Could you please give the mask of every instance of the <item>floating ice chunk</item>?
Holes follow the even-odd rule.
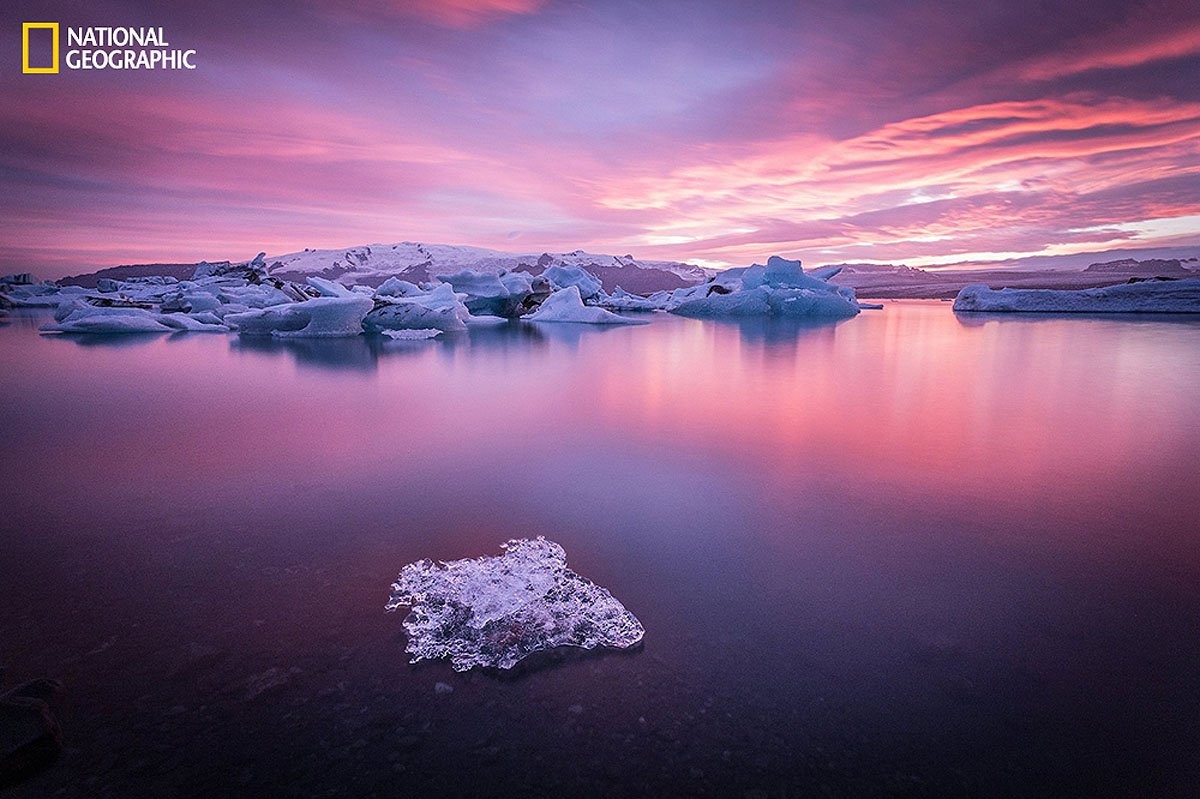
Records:
[[[390,277],[376,288],[376,295],[387,296],[404,297],[423,293],[419,286],[413,283],[394,277]]]
[[[424,329],[386,329],[379,331],[384,335],[395,340],[420,340],[429,339],[440,335],[443,331],[439,329],[431,328]]]
[[[573,285],[556,292],[542,302],[537,311],[523,318],[529,321],[540,322],[560,322],[598,324],[647,324],[646,320],[624,317],[598,307],[585,306],[582,301],[579,288]]]
[[[171,332],[173,328],[161,323],[151,313],[141,314],[103,315],[90,315],[78,316],[59,322],[43,325],[39,330],[46,332],[102,334],[149,333]]]
[[[176,330],[192,332],[227,332],[231,329],[213,316],[214,321],[196,317],[201,315],[192,315],[180,313],[171,313],[167,314],[158,314],[154,317],[161,324]]]
[[[318,291],[321,296],[326,297],[342,297],[353,296],[354,292],[350,288],[326,279],[314,276],[310,276],[306,280],[307,285]]]
[[[599,296],[602,290],[601,280],[580,266],[564,266],[555,264],[544,270],[542,277],[549,281],[552,287],[560,290],[575,286],[584,300],[589,300]]]
[[[706,297],[686,300],[673,309],[676,314],[691,316],[774,316],[789,317],[850,318],[860,311],[851,291],[849,295],[837,290],[785,289],[773,289],[766,286],[760,286],[753,289],[727,293],[713,293]]]
[[[469,326],[493,326],[507,324],[510,320],[504,317],[489,315],[472,315],[464,321]]]
[[[190,318],[196,321],[212,325],[224,325],[222,320],[215,312],[209,311],[203,311],[185,314]],[[229,329],[226,325],[225,330]]]
[[[450,332],[464,329],[465,323],[449,308],[431,308],[418,303],[397,303],[383,306],[370,312],[364,320],[364,327],[369,332],[382,332],[392,330],[421,329],[435,329]]]
[[[1023,289],[1009,288],[994,290],[983,284],[968,285],[961,290],[954,301],[953,311],[1000,312],[1084,313],[1200,313],[1200,277],[1176,280],[1149,280],[1081,290]]]
[[[808,270],[806,274],[818,279],[828,281],[842,272],[844,267],[839,265],[837,266],[831,266]]]
[[[454,291],[464,295],[464,305],[472,314],[513,318],[534,310],[542,300],[551,293],[550,283],[542,277],[535,277],[523,272],[498,274],[469,270],[463,270],[450,274],[438,276],[438,280],[453,286]]]
[[[549,282],[534,276],[526,272],[506,272],[499,275],[499,279],[510,294],[526,294],[537,291],[539,282],[549,290]]]
[[[507,297],[510,293],[497,274],[466,270],[462,270],[454,273],[436,276],[438,280],[453,286],[454,291],[476,298],[490,298]]]
[[[811,273],[804,272],[800,262],[772,256],[766,264],[728,270],[708,283],[675,291],[667,305],[667,309],[682,315],[695,316],[769,316],[836,319],[854,316],[860,311],[853,288],[832,285],[827,278],[837,273],[837,268],[827,268]]]
[[[280,289],[270,285],[262,285],[253,284],[237,286],[222,285],[218,295],[222,303],[233,303],[245,305],[250,308],[266,308],[294,302],[294,298]]]
[[[215,292],[202,290],[190,290],[186,288],[164,299],[161,308],[163,312],[177,312],[194,313],[218,310],[222,304]]]
[[[650,297],[644,297],[626,292],[618,286],[611,295],[601,297],[596,304],[606,309],[617,312],[647,312],[664,309],[670,296],[668,292],[660,292]]]
[[[139,333],[181,331],[204,332],[225,332],[230,329],[213,316],[213,321],[192,318],[182,314],[164,314],[136,307],[98,307],[76,300],[62,303],[54,312],[55,321],[40,328],[44,332],[87,333],[101,334],[114,333]]]
[[[471,315],[450,284],[442,284],[427,293],[390,300],[388,304],[371,311],[364,320],[364,327],[369,332],[377,332],[387,329],[421,329],[434,328],[448,332],[465,330],[465,321]]]
[[[2,285],[4,298],[15,307],[33,307],[52,308],[71,298],[80,298],[88,295],[89,290],[76,286],[59,287],[51,282],[30,285],[26,284]]]
[[[568,569],[564,550],[557,544],[540,537],[507,541],[502,555],[445,562],[422,560],[405,566],[393,586],[387,610],[410,605],[412,609],[402,623],[409,637],[407,651],[413,655],[411,662],[449,657],[456,672],[479,666],[508,669],[530,654],[561,646],[630,648],[641,641],[645,631],[638,619],[606,590]]]
[[[243,313],[226,315],[223,321],[236,327],[239,333],[246,335],[271,335],[282,338],[331,337],[355,336],[363,333],[363,319],[373,307],[373,301],[368,297],[353,295],[346,297],[321,297],[301,302],[248,311]]]

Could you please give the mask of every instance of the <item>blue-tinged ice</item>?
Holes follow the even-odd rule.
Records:
[[[386,330],[415,329],[436,329],[448,332],[465,330],[465,321],[470,318],[470,314],[463,302],[464,295],[456,293],[451,284],[444,283],[429,291],[417,294],[407,294],[401,297],[376,295],[378,305],[364,317],[363,326],[367,332],[376,333]]]
[[[373,307],[372,298],[354,295],[345,297],[321,297],[297,303],[292,303],[247,311],[243,313],[225,315],[224,322],[234,326],[241,335],[270,335],[280,338],[339,337],[360,335],[363,331],[363,319]]]
[[[1029,312],[1052,313],[1200,313],[1200,278],[1149,280],[1080,290],[1024,289],[1007,288],[995,290],[983,284],[972,284],[961,289],[954,302],[953,309],[959,312]]]
[[[626,317],[611,312],[599,307],[585,305],[581,297],[579,287],[573,286],[557,291],[546,298],[535,312],[522,318],[535,322],[557,322],[599,324],[647,324],[645,320]]]
[[[666,309],[686,316],[767,316],[836,319],[853,317],[860,311],[853,288],[831,284],[827,280],[837,272],[829,269],[807,274],[799,262],[772,255],[765,265],[754,265],[720,274],[709,283],[677,290],[666,304]]]
[[[555,264],[546,268],[541,275],[546,279],[555,290],[562,290],[574,286],[584,301],[590,301],[600,297],[602,290],[602,283],[599,278],[580,266],[564,266]]]
[[[455,671],[465,671],[477,666],[509,669],[534,652],[565,646],[593,649],[598,647],[629,648],[641,642],[645,631],[639,620],[606,590],[567,568],[566,553],[557,543],[541,538],[508,540],[501,555],[442,562],[420,560],[402,568],[386,607],[389,611],[404,606],[412,608],[402,623],[409,637],[407,651],[413,655],[411,662],[448,657]]]

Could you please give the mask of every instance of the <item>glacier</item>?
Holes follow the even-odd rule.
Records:
[[[1080,290],[1028,289],[992,289],[983,284],[972,284],[962,288],[953,302],[953,310],[957,312],[1104,313],[1200,313],[1200,278],[1148,280]]]
[[[411,662],[449,658],[454,671],[466,671],[477,666],[508,669],[535,652],[566,646],[590,650],[598,647],[631,648],[643,640],[644,628],[637,618],[606,590],[569,569],[564,548],[540,536],[534,539],[513,539],[502,545],[503,554],[443,562],[425,559],[404,566],[393,586],[385,609],[411,608],[402,624],[409,638],[406,651],[412,655]]]

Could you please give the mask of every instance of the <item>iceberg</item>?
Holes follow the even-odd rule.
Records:
[[[442,562],[422,560],[406,565],[400,572],[385,608],[391,612],[405,605],[411,608],[402,624],[409,637],[407,648],[414,662],[449,657],[454,671],[465,671],[477,666],[509,669],[534,652],[565,646],[593,649],[597,647],[629,648],[641,642],[645,631],[638,619],[606,590],[567,568],[566,553],[559,544],[541,538],[508,540],[501,555]]]
[[[4,298],[14,307],[21,308],[52,308],[56,307],[69,298],[83,298],[90,294],[89,290],[76,286],[59,287],[55,284],[46,282],[37,284],[0,284]]]
[[[368,313],[364,320],[364,328],[369,332],[378,332],[389,329],[436,329],[448,332],[464,330],[470,313],[450,284],[442,284],[427,293],[387,299],[376,297],[376,302],[383,302]]]
[[[349,288],[333,281],[314,276],[311,276],[306,279],[306,284],[317,292],[323,297],[341,297],[354,296],[354,292]]]
[[[373,302],[369,297],[354,295],[345,297],[320,297],[301,302],[274,306],[225,316],[223,321],[233,326],[243,335],[271,335],[282,338],[331,337],[354,336],[363,333],[363,320],[373,307]]]
[[[153,333],[187,331],[192,332],[226,332],[230,329],[212,314],[159,313],[141,308],[116,306],[97,307],[78,300],[60,303],[54,314],[55,322],[44,325],[39,330],[46,332],[104,334],[127,333]]]
[[[727,271],[709,283],[676,291],[667,305],[668,310],[681,315],[706,317],[729,316],[772,316],[794,318],[842,319],[856,315],[860,310],[853,288],[833,285],[826,279],[837,273],[836,268],[826,268],[813,273],[805,273],[800,262],[772,256],[765,266],[756,264],[745,268]]]
[[[598,307],[584,305],[578,287],[573,285],[549,296],[535,312],[521,318],[535,322],[557,322],[599,324],[648,324],[646,320],[634,319],[618,315]]]
[[[547,280],[554,289],[561,290],[571,287],[577,288],[580,295],[584,300],[589,300],[599,297],[602,291],[602,282],[596,276],[579,266],[567,266],[554,264],[545,269],[541,276]]]
[[[378,286],[375,293],[379,296],[404,297],[423,293],[419,286],[411,282],[394,277],[390,277]]]
[[[1200,313],[1200,278],[1145,280],[1103,287],[1077,290],[1029,289],[1006,288],[995,290],[983,284],[972,284],[961,289],[954,301],[953,310],[959,312],[1108,313]]]
[[[518,317],[535,309],[551,292],[551,285],[547,280],[524,273],[503,273],[497,274],[467,270],[463,270],[450,274],[438,276],[438,280],[453,286],[454,291],[465,296],[464,305],[472,314],[510,318]]]
[[[644,297],[626,292],[618,286],[611,295],[602,295],[596,305],[615,312],[650,312],[663,309],[670,295],[666,292],[659,292],[649,297]]]

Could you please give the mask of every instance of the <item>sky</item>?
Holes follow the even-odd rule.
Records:
[[[1026,0],[787,2],[559,2],[555,0],[336,0],[176,2],[17,2],[0,13],[0,272],[30,271],[50,278],[119,263],[188,262],[405,240],[472,245],[519,252],[575,250],[736,267],[779,253],[811,264],[862,261],[934,265],[1031,255],[1200,244],[1200,3]],[[172,47],[196,50],[196,71],[20,73],[21,21],[59,21],[63,25],[160,26]]]

